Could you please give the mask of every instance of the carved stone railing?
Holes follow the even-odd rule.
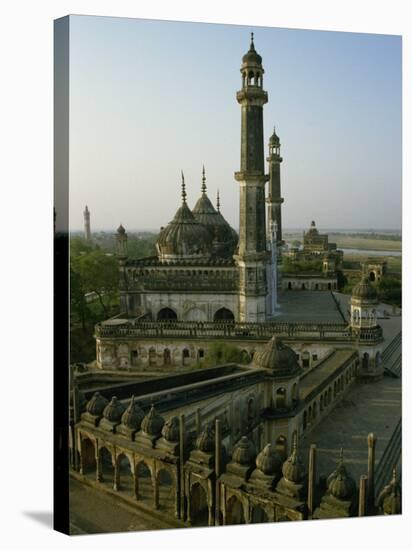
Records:
[[[97,338],[113,338],[117,337],[130,338],[138,337],[143,338],[179,337],[187,339],[196,338],[231,339],[235,340],[246,339],[269,340],[275,333],[288,339],[299,338],[307,338],[313,340],[349,341],[360,337],[354,334],[346,323],[291,323],[279,321],[260,323],[218,322],[153,321],[141,321],[125,320],[124,324],[113,325],[98,324],[95,328],[95,334]],[[380,333],[375,330],[374,338]],[[369,336],[362,332],[361,339],[365,336]]]

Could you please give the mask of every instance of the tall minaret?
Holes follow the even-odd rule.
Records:
[[[282,229],[281,206],[284,200],[281,196],[280,171],[280,164],[283,160],[280,154],[280,141],[274,128],[273,133],[269,141],[269,155],[267,158],[269,165],[269,181],[268,196],[266,200],[268,207],[268,228],[270,228],[272,224],[276,223],[277,229],[277,243],[278,247],[283,245],[282,236]]]
[[[91,240],[90,218],[90,212],[87,205],[85,206],[84,215],[84,236],[86,241],[90,242]]]
[[[240,183],[240,214],[239,247],[238,254],[235,258],[239,267],[240,275],[239,321],[260,322],[266,320],[266,296],[267,292],[266,271],[267,252],[266,247],[265,198],[265,183],[268,179],[264,171],[263,109],[263,105],[268,101],[267,93],[263,89],[263,75],[262,58],[255,50],[252,32],[250,50],[243,56],[242,65],[240,70],[242,77],[242,89],[237,92],[237,100],[241,106],[241,162],[240,171],[235,173],[235,179]]]

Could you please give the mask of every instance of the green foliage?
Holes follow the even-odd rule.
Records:
[[[378,293],[378,297],[381,302],[392,304],[401,307],[402,303],[402,282],[398,278],[390,276],[384,276],[376,285]]]
[[[322,260],[293,260],[288,257],[284,257],[282,261],[282,271],[286,273],[316,272],[322,272],[323,266]]]
[[[156,249],[155,245],[158,235],[154,234],[146,234],[142,235],[138,234],[132,234],[128,236],[128,256],[134,258],[138,258],[143,257],[152,256],[156,254]]]
[[[302,242],[300,240],[294,239],[296,240],[293,240],[291,244],[292,244],[293,247],[298,248],[302,245]]]
[[[117,294],[118,288],[118,268],[115,256],[109,256],[100,250],[94,250],[94,251],[71,258],[71,269],[77,276],[79,280],[79,284],[84,293],[95,293],[101,306],[103,315],[108,316],[108,307],[113,298]]]
[[[236,363],[245,364],[249,363],[250,358],[245,355],[238,347],[234,345],[221,342],[217,342],[212,344],[207,355],[207,359],[205,362],[207,366],[211,366],[228,363]]]
[[[76,257],[82,254],[87,254],[91,252],[97,248],[99,248],[98,246],[88,242],[81,236],[75,236],[70,238],[70,254],[71,258]]]

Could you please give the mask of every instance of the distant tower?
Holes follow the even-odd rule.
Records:
[[[281,206],[284,200],[281,196],[280,169],[280,164],[283,160],[280,154],[280,141],[274,128],[273,133],[269,141],[269,155],[267,158],[269,165],[269,177],[268,196],[266,200],[268,207],[268,230],[272,223],[276,223],[277,229],[277,243],[279,247],[283,244],[282,237],[282,229]]]
[[[84,212],[84,236],[86,241],[90,242],[91,240],[90,218],[90,212],[87,205],[86,206]]]
[[[268,100],[268,95],[263,89],[263,75],[262,58],[255,50],[252,32],[250,50],[243,56],[242,65],[240,70],[242,77],[242,88],[237,93],[237,100],[241,107],[241,154],[240,171],[235,173],[235,179],[240,183],[240,200],[239,241],[238,254],[236,258],[240,273],[239,321],[260,322],[266,320],[266,297],[267,293],[266,272],[267,253],[266,248],[265,195],[265,183],[268,179],[264,171],[263,107]]]

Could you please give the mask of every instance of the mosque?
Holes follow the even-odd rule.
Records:
[[[263,86],[264,70],[252,38],[249,49],[241,60],[241,88],[235,96],[241,108],[241,169],[234,174],[240,191],[239,235],[225,220],[218,200],[215,207],[208,196],[205,169],[202,173],[201,194],[192,210],[187,203],[184,175],[181,184],[181,203],[173,219],[160,231],[154,257],[136,259],[128,258],[126,229],[120,225],[116,234],[120,282],[120,314],[95,326],[96,352],[95,368],[83,373],[73,371],[70,442],[73,476],[82,482],[131,502],[153,518],[159,527],[232,524],[401,513],[401,492],[399,474],[387,475],[400,461],[400,443],[396,426],[392,453],[376,475],[375,460],[376,435],[364,437],[367,454],[364,474],[354,479],[345,463],[345,451],[338,456],[334,471],[316,472],[316,445],[310,445],[307,461],[302,459],[302,445],[356,386],[385,383],[389,358],[400,351],[400,328],[397,318],[384,325],[375,289],[366,275],[355,287],[348,303],[328,289],[322,293],[301,293],[291,305],[278,306],[281,288],[282,236],[280,168],[280,141],[275,131],[269,139],[266,174],[264,158],[263,107],[269,97]],[[239,349],[244,360],[209,366],[204,363],[216,342]],[[335,249],[312,225],[305,242],[308,253],[336,259]]]

